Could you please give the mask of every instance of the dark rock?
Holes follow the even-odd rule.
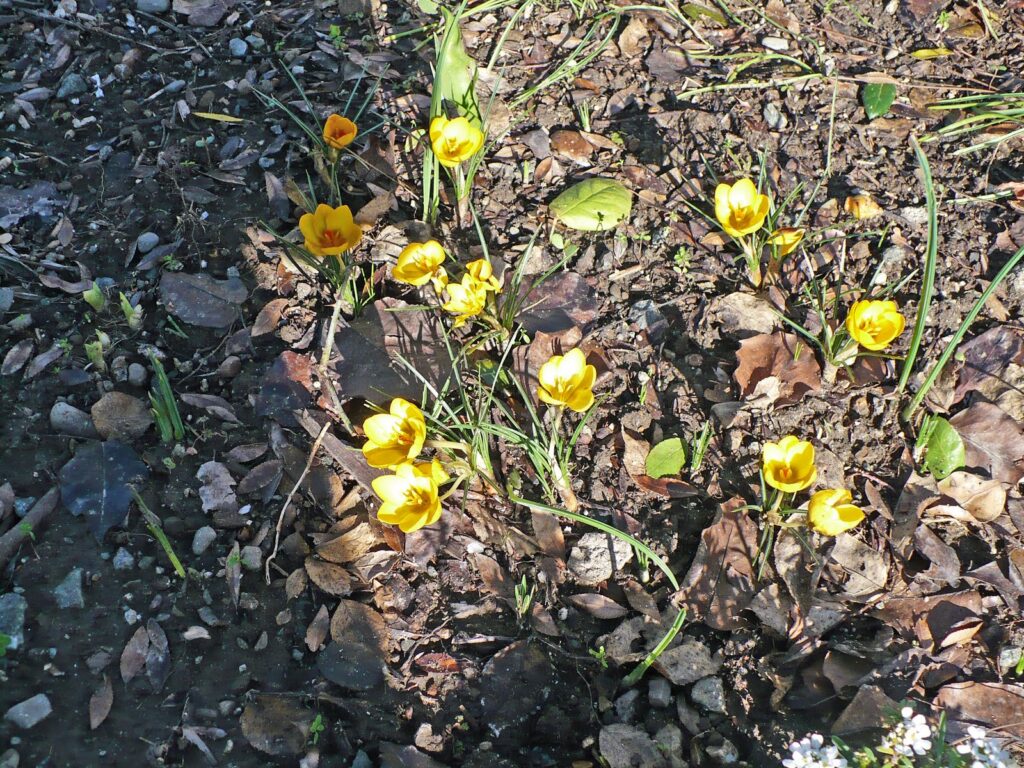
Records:
[[[62,582],[55,588],[53,592],[56,603],[62,609],[85,607],[83,591],[83,572],[81,568],[73,568]]]
[[[27,603],[24,597],[13,592],[0,595],[0,632],[12,638],[8,650],[16,649],[24,645],[24,629],[27,612]]]

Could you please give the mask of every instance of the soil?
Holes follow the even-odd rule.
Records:
[[[0,278],[3,355],[29,341],[24,364],[0,377],[0,475],[18,501],[0,509],[0,534],[18,529],[17,517],[64,479],[60,470],[99,438],[53,428],[50,408],[63,401],[87,413],[109,391],[147,401],[151,385],[128,372],[158,350],[188,429],[175,448],[146,424],[129,436],[92,414],[102,437],[128,443],[150,473],[137,487],[188,573],[180,579],[136,506],[97,540],[88,519],[59,504],[0,572],[0,588],[27,601],[24,644],[0,657],[0,710],[45,692],[54,713],[27,731],[0,720],[0,765],[76,765],[533,766],[617,764],[616,723],[663,744],[634,765],[777,765],[790,740],[895,702],[959,702],[950,717],[1024,736],[1011,708],[986,717],[954,694],[953,684],[995,684],[1024,699],[1000,655],[1020,649],[1022,511],[1019,482],[987,467],[1010,494],[1003,514],[980,525],[943,518],[899,536],[915,479],[915,424],[900,421],[899,361],[867,365],[856,383],[810,371],[789,398],[746,396],[735,372],[773,305],[799,323],[814,323],[801,291],[809,274],[840,276],[846,290],[867,286],[880,268],[909,323],[894,352],[905,355],[919,296],[927,230],[923,188],[909,136],[925,139],[951,117],[928,106],[947,97],[1022,89],[1024,7],[1013,1],[997,9],[997,34],[980,29],[975,4],[940,1],[731,4],[726,23],[633,9],[623,13],[608,48],[577,74],[512,108],[507,106],[580,41],[603,7],[535,3],[516,23],[479,88],[494,93],[489,150],[472,195],[493,260],[513,266],[539,232],[528,273],[538,275],[562,256],[547,240],[546,205],[571,182],[596,175],[620,179],[635,193],[632,217],[613,233],[570,236],[579,247],[547,301],[565,313],[599,371],[599,403],[575,452],[574,486],[586,512],[648,541],[684,583],[682,591],[631,563],[593,589],[566,572],[567,553],[587,530],[576,524],[545,533],[532,513],[474,489],[429,535],[402,537],[379,523],[341,422],[299,483],[328,398],[313,375],[333,302],[324,287],[279,268],[280,250],[265,231],[294,229],[298,210],[284,186],[317,175],[296,124],[258,99],[255,87],[304,112],[299,86],[320,118],[367,99],[382,120],[343,163],[345,194],[368,221],[360,256],[367,309],[346,306],[335,366],[346,417],[358,425],[390,375],[376,301],[416,300],[385,276],[400,247],[424,233],[418,196],[422,154],[407,137],[427,123],[434,17],[403,3],[185,2],[151,13],[159,3],[0,1],[0,220]],[[911,392],[992,277],[1024,242],[1024,217],[1006,184],[1023,181],[1020,137],[985,152],[956,156],[964,140],[924,142],[942,202],[936,294]],[[816,442],[821,475],[852,488],[870,516],[854,540],[881,557],[882,584],[860,593],[850,587],[852,568],[878,566],[868,555],[830,560],[832,541],[777,557],[759,582],[719,539],[739,503],[756,501],[761,446],[788,433]],[[704,216],[717,180],[759,174],[780,200],[794,189],[816,247],[772,285],[754,289],[736,252]],[[713,655],[725,695],[720,712],[678,681],[662,702],[654,669],[630,693],[621,683],[646,640],[669,624],[678,605],[691,611],[677,643],[695,641]],[[929,596],[979,619],[981,627],[962,642],[925,646],[885,605]],[[635,476],[629,456],[674,435],[690,440],[710,421],[714,433],[703,465],[672,484]],[[985,306],[968,338],[1001,328],[1020,341],[1024,278],[1018,268]],[[472,16],[462,27],[468,53],[481,65],[494,56],[515,6]],[[476,234],[446,201],[433,232],[458,262],[482,256]],[[983,396],[956,392],[959,362],[927,399],[932,412],[966,414]],[[239,501],[206,504],[197,475],[211,461],[226,468]],[[860,98],[865,84],[884,75],[899,85],[887,115],[868,121]],[[511,587],[524,577],[537,588],[530,620],[518,619]],[[84,607],[60,607],[57,586],[82,569]],[[855,194],[869,193],[884,213],[856,222],[842,205]],[[357,528],[356,553],[329,560],[324,543]],[[283,522],[281,552],[263,579],[285,497],[301,486]],[[508,454],[501,469],[538,494],[528,465]],[[78,295],[95,279],[107,292],[107,308],[95,312]],[[173,293],[175,275],[204,275],[198,297]],[[121,292],[143,311],[141,328],[130,329],[117,303]],[[86,357],[98,330],[107,335],[105,372]],[[810,601],[836,620],[824,632],[806,626]],[[760,313],[727,310],[736,293],[759,297]],[[615,601],[611,614],[568,599],[579,594]],[[196,531],[211,526],[216,538],[193,555]],[[944,46],[951,54],[920,60],[912,52]],[[752,610],[752,596],[793,610]],[[142,627],[148,651],[125,650]],[[935,576],[940,551],[955,572]],[[159,236],[155,251],[141,247],[144,232]],[[871,738],[873,721],[848,738]],[[824,361],[806,344],[803,361]],[[122,547],[133,564],[114,567]],[[114,699],[103,714],[106,680]]]

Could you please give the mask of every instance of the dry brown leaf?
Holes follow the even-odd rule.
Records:
[[[330,627],[330,615],[326,605],[322,605],[313,619],[307,628],[305,636],[305,641],[308,648],[311,652],[318,652],[323,646],[326,640]]]
[[[550,557],[563,561],[565,557],[565,538],[558,518],[550,513],[534,510],[532,514],[532,520],[535,537],[543,552]]]
[[[377,529],[364,520],[352,526],[350,517],[332,527],[331,532],[338,532],[338,535],[329,536],[318,543],[315,550],[317,555],[323,559],[334,563],[345,564],[355,561],[384,542]]]
[[[255,694],[247,703],[240,719],[242,733],[251,746],[260,751],[277,756],[299,755],[305,749],[314,715],[313,710],[304,706],[299,699],[289,695]],[[180,0],[175,0],[176,7]]]
[[[689,615],[718,630],[735,630],[747,625],[741,614],[753,598],[756,584],[752,564],[758,545],[758,529],[745,510],[736,508],[742,505],[742,500],[734,499],[721,505],[716,521],[703,531],[696,555],[676,597],[679,603],[688,607]]]
[[[292,600],[302,594],[308,583],[308,578],[305,567],[300,567],[291,572],[287,578],[285,586],[286,594],[288,601]]]
[[[381,615],[370,607],[352,600],[342,599],[332,616],[330,628],[331,638],[336,642],[341,643],[348,639],[356,639],[365,644],[372,644],[382,648],[387,645],[389,634],[386,625]]]
[[[571,595],[566,598],[567,602],[597,618],[604,619],[614,619],[623,617],[628,613],[627,609],[610,598],[596,593],[580,593],[582,594]]]
[[[350,574],[341,566],[310,556],[305,559],[305,569],[311,581],[319,588],[331,595],[341,597],[351,594],[352,590],[352,580]]]
[[[965,444],[968,467],[979,467],[988,471],[992,478],[1014,486],[1024,475],[1024,427],[995,405],[978,401],[951,418],[950,423],[959,433]]]
[[[252,337],[257,337],[277,330],[279,326],[282,314],[289,304],[289,300],[285,298],[278,298],[270,301],[262,307],[253,323],[250,333]]]
[[[111,681],[108,675],[104,674],[102,683],[91,696],[89,703],[89,715],[90,729],[94,730],[100,726],[108,716],[113,704],[114,694]]]
[[[479,572],[485,591],[506,601],[514,599],[514,588],[512,580],[504,569],[493,559],[480,553],[471,555],[472,562]]]
[[[143,670],[146,664],[146,657],[149,650],[150,638],[145,627],[139,626],[126,645],[120,658],[120,674],[123,682],[128,683]]]
[[[819,390],[821,385],[821,370],[812,349],[795,334],[774,333],[759,335],[743,340],[737,353],[738,365],[734,375],[742,396],[747,399],[756,399],[760,405],[784,406],[798,402],[806,392]]]
[[[987,480],[971,473],[956,471],[938,483],[939,490],[954,500],[976,521],[982,523],[996,519],[1006,510],[1006,491],[998,480]],[[937,513],[944,511],[946,506],[932,508],[931,513]]]
[[[991,728],[999,728],[1002,734],[1018,738],[1024,738],[1024,687],[1016,685],[972,681],[954,683],[941,688],[933,703],[935,707],[946,712],[950,720],[984,724]]]

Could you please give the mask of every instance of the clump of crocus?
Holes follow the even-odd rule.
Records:
[[[392,273],[393,278],[397,281],[418,287],[424,285],[428,282],[433,282],[436,290],[441,291],[447,284],[447,274],[443,266],[446,256],[444,249],[437,240],[430,240],[426,242],[412,242],[403,249],[399,255]]]
[[[358,133],[357,125],[346,117],[336,114],[331,114],[327,119],[323,128],[323,141],[330,150],[341,150],[348,146],[356,137]],[[332,153],[332,159],[336,159],[337,153]]]
[[[850,307],[845,323],[847,332],[854,341],[865,349],[872,351],[883,350],[902,334],[905,327],[905,319],[895,302],[890,300],[862,300],[856,302]]]
[[[432,151],[442,165],[449,168],[453,168],[471,159],[483,146],[485,138],[483,132],[465,117],[448,118],[444,116],[437,116],[431,122],[429,130]]]
[[[422,411],[415,405],[401,398],[396,398],[391,401],[388,413],[373,414],[364,421],[363,429],[368,439],[362,449],[363,454],[370,466],[378,468],[392,468],[417,458],[422,450],[426,437],[426,425]]]
[[[764,445],[762,452],[762,469],[765,481],[769,486],[785,493],[795,493],[805,489],[814,483],[817,476],[817,470],[815,464],[815,450],[813,444],[788,434],[777,443],[769,442]]]
[[[439,461],[435,459],[429,462],[399,464],[394,474],[375,478],[372,482],[373,490],[382,502],[377,514],[378,519],[385,524],[396,525],[407,534],[436,522],[441,516],[442,509],[439,487],[451,478]]]
[[[314,213],[306,213],[300,218],[299,227],[304,237],[304,246],[309,253],[317,257],[338,256],[357,247],[362,237],[362,230],[354,221],[351,211],[348,206],[343,205],[336,208],[325,204],[319,204]]]
[[[494,273],[492,265],[486,259],[480,259],[466,265],[466,271],[460,282],[446,284],[447,300],[441,305],[444,310],[456,315],[453,325],[457,328],[462,326],[471,318],[482,316],[498,328],[497,322],[491,314],[486,314],[490,295],[499,292],[501,285]]]
[[[824,489],[813,494],[808,503],[807,518],[809,526],[818,533],[827,536],[836,536],[855,527],[866,518],[861,509],[852,503],[852,493],[844,489]]]
[[[570,351],[563,356],[555,355],[542,365],[538,373],[538,398],[545,403],[560,407],[567,407],[576,412],[584,412],[592,406],[594,401],[593,387],[596,379],[596,367],[587,363],[583,351],[577,348]]]

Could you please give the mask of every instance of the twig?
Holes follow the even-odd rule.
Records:
[[[0,538],[0,572],[6,567],[7,563],[24,541],[30,537],[56,508],[59,500],[60,493],[58,488],[54,487],[36,502],[25,516],[15,527]]]
[[[276,557],[279,547],[281,533],[286,512],[296,492],[307,476],[318,452],[322,441],[329,430],[331,424],[329,420],[322,427],[311,448],[305,467],[286,498],[281,510],[276,524],[274,546],[272,551],[265,563],[265,582],[270,585],[270,565]]]

